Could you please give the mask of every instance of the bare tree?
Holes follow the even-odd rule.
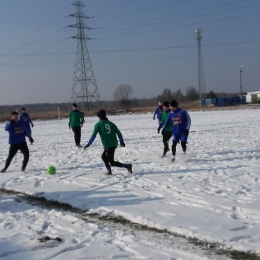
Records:
[[[199,94],[197,90],[194,86],[189,86],[186,91],[186,100],[189,101],[195,101],[199,99]]]
[[[120,103],[120,104],[124,109],[130,106],[131,104],[131,96],[134,92],[133,87],[131,85],[127,84],[123,84],[119,86],[118,86],[115,91],[114,94],[114,99],[117,104]]]

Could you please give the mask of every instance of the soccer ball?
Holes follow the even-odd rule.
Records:
[[[56,172],[56,168],[53,166],[49,166],[47,169],[47,173],[51,175],[54,175]]]

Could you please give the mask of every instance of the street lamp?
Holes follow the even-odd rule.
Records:
[[[242,97],[242,74],[243,70],[242,72],[243,65],[241,65],[240,70],[240,85],[241,99]]]

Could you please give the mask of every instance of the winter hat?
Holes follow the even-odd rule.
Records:
[[[170,102],[170,106],[175,107],[176,107],[177,109],[178,105],[177,101],[173,100]]]
[[[97,113],[97,116],[100,118],[106,118],[106,111],[102,109]]]
[[[163,104],[163,106],[168,107],[169,107],[169,102],[168,101],[164,101]]]
[[[19,114],[15,111],[14,111],[10,114],[13,115],[17,115]]]
[[[25,111],[26,109],[24,107],[20,110],[22,111]]]
[[[73,102],[72,107],[77,107],[77,105],[78,104],[74,103]]]

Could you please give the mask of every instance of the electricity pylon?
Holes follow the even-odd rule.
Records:
[[[88,111],[92,107],[101,104],[100,99],[99,93],[93,70],[92,64],[90,58],[87,46],[87,41],[92,39],[85,35],[85,30],[91,30],[92,28],[86,25],[84,21],[91,18],[84,14],[83,9],[85,6],[82,1],[77,1],[73,4],[76,8],[76,13],[69,15],[76,18],[76,24],[67,26],[70,27],[77,28],[77,35],[70,38],[77,38],[77,48],[75,64],[74,73],[72,92],[71,101],[77,103],[82,103],[82,110],[85,111],[85,105]]]

